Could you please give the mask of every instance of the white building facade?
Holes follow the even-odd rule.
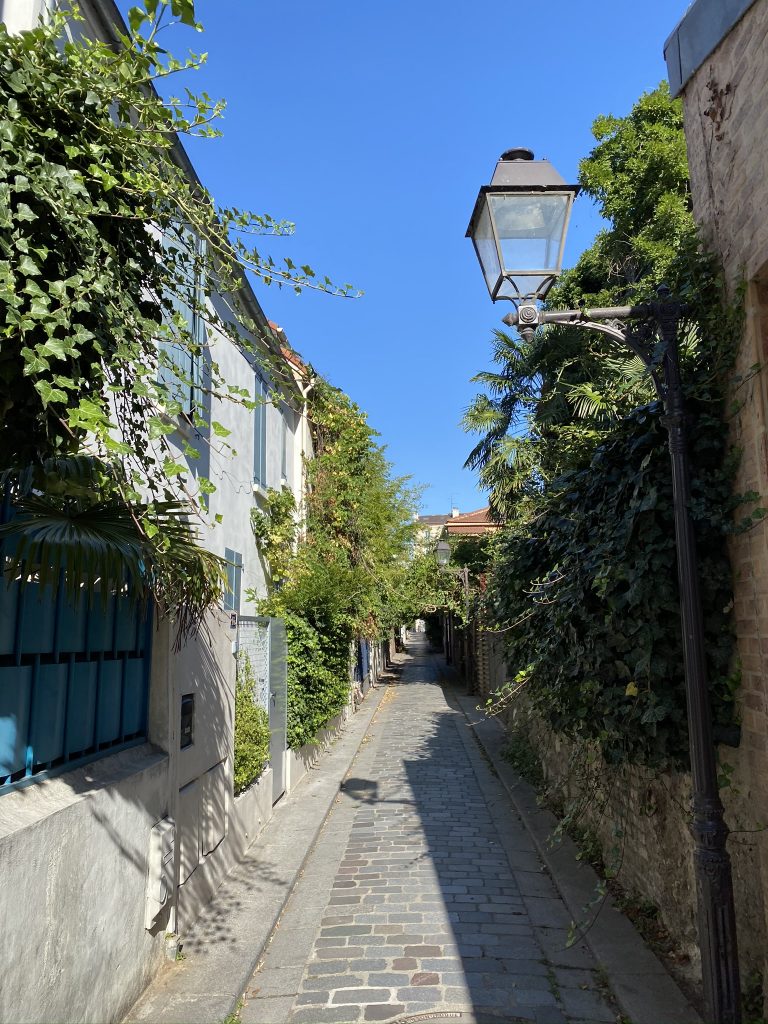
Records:
[[[279,623],[258,622],[245,593],[266,594],[265,569],[251,529],[251,510],[263,508],[268,490],[289,487],[300,506],[311,442],[305,403],[306,378],[278,328],[270,324],[246,285],[239,299],[258,328],[265,359],[239,350],[226,338],[210,330],[204,342],[227,381],[262,399],[254,411],[233,402],[221,402],[213,417],[231,432],[228,441],[237,456],[222,452],[183,420],[170,440],[183,460],[182,439],[201,450],[201,459],[188,462],[190,478],[202,472],[214,485],[200,542],[230,562],[229,585],[221,607],[208,614],[207,628],[176,652],[172,624],[125,617],[117,597],[103,614],[94,610],[75,621],[66,607],[47,603],[45,595],[8,591],[0,633],[0,919],[5,951],[0,998],[0,1021],[108,1021],[120,1019],[150,981],[160,965],[270,817],[275,799],[291,784],[291,752],[273,749],[272,763],[257,783],[236,799],[233,795],[233,732],[238,643],[246,625],[267,643],[263,672],[281,674]],[[111,0],[80,0],[88,33],[108,39],[119,14]],[[35,0],[0,0],[0,17],[13,32],[33,26],[46,5]],[[286,372],[273,382],[264,366],[282,364]]]

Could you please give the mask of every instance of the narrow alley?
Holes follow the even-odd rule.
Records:
[[[459,705],[461,688],[446,686],[444,663],[412,634],[399,678],[388,685],[323,827],[237,1008],[242,1024],[322,1024],[328,1022],[435,1020],[534,1022],[549,1024],[624,1021],[609,980],[585,942],[566,946],[571,915],[537,853],[536,846],[483,753]],[[659,964],[658,989],[676,993],[666,1020],[689,1024],[698,1021]],[[131,1020],[197,1020],[194,998],[165,1017],[157,1000]],[[192,943],[185,971],[206,970],[205,950]],[[657,1011],[663,1000],[650,1001],[649,1019],[664,1024]]]

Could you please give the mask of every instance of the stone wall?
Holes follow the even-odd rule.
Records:
[[[682,92],[694,214],[707,245],[721,256],[731,295],[737,299],[741,285],[746,285],[746,323],[736,367],[728,427],[732,441],[742,455],[735,485],[736,493],[757,492],[757,506],[768,506],[768,437],[766,433],[768,329],[768,103],[768,0],[756,0],[687,82]],[[742,682],[739,698],[743,738],[739,750],[722,750],[723,759],[733,766],[733,784],[723,791],[728,823],[734,832],[729,843],[734,862],[742,966],[768,972],[766,944],[766,894],[768,890],[768,839],[761,827],[768,823],[768,525],[761,523],[732,538],[731,555],[734,572],[734,608]]]
[[[689,773],[661,773],[635,766],[609,767],[593,749],[556,735],[541,722],[531,718],[522,693],[500,713],[511,736],[521,734],[534,751],[545,777],[543,790],[547,800],[565,813],[576,806],[576,826],[597,836],[605,865],[617,872],[618,881],[627,891],[651,901],[659,909],[660,917],[678,947],[690,958],[692,977],[696,977],[699,963],[692,841],[689,831],[691,786]],[[717,753],[723,778],[731,781],[721,792],[732,833],[728,844],[733,866],[740,959],[744,980],[762,974],[768,940],[762,894],[761,854],[766,840],[763,831],[752,831],[761,824],[754,806],[755,786],[745,771],[746,756],[743,746],[738,750],[722,746]],[[475,688],[480,706],[508,678],[501,635],[480,632]]]

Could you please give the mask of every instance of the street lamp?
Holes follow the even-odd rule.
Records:
[[[520,148],[506,151],[498,162],[490,185],[481,187],[467,234],[473,241],[491,297],[495,301],[500,298],[532,302],[543,299],[561,271],[564,245],[573,200],[579,186],[568,186],[548,161],[535,161],[531,150]]]
[[[450,562],[451,552],[450,544],[446,541],[440,541],[436,546],[435,553],[439,565],[446,566]]]
[[[693,790],[691,831],[693,838],[702,974],[707,1021],[716,1024],[738,1024],[741,1020],[739,975],[731,863],[726,847],[728,833],[718,789],[710,702],[707,684],[703,622],[693,526],[689,512],[690,474],[677,340],[678,324],[685,310],[664,285],[658,289],[658,301],[634,306],[555,311],[544,311],[539,304],[560,272],[570,209],[578,187],[567,186],[547,161],[534,161],[531,150],[515,149],[503,153],[490,185],[482,187],[466,234],[473,241],[492,300],[511,299],[515,310],[502,320],[529,339],[541,325],[567,323],[603,333],[629,348],[646,365],[664,409],[671,463],[689,737]],[[661,342],[662,362],[655,358],[649,336]]]

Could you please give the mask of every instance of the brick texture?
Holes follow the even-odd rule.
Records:
[[[768,35],[768,0],[757,0],[685,87],[683,100],[694,214],[708,246],[719,254],[733,295],[741,281],[747,285],[745,330],[736,365],[729,427],[731,439],[742,455],[735,488],[738,493],[757,492],[760,506],[768,507],[768,437],[766,433],[768,330]],[[768,822],[768,767],[766,699],[768,680],[768,528],[762,524],[732,538],[731,553],[734,575],[734,612],[742,674],[740,697],[743,742],[738,750],[722,749],[721,755],[733,768],[733,784],[723,791],[728,821],[734,832],[729,845],[734,864],[740,951],[744,973],[755,970],[766,976],[766,918],[768,911],[768,840],[765,832],[739,830],[759,829]]]

